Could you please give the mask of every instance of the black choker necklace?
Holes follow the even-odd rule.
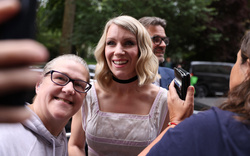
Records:
[[[126,83],[130,83],[138,79],[137,74],[136,76],[126,80],[122,80],[115,78],[117,77],[112,76],[113,80],[119,83],[126,84]]]

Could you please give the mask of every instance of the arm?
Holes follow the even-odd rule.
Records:
[[[174,87],[174,82],[172,81],[169,87],[168,98],[167,98],[169,110],[169,115],[170,121],[175,123],[178,124],[186,118],[192,115],[193,114],[194,102],[194,88],[193,86],[189,86],[187,94],[185,101],[184,101],[179,98],[177,93]],[[160,141],[163,136],[168,130],[169,128],[173,128],[176,126],[174,125],[170,125],[148,146],[139,154],[139,156],[143,156],[147,154],[154,145]]]
[[[169,121],[170,123],[169,116],[169,112],[168,110],[166,117],[162,128],[161,131],[162,132],[167,128]]]
[[[172,126],[168,126],[164,131],[160,133],[158,137],[149,145],[137,156],[145,156],[156,143],[160,141],[163,136],[167,131],[169,128],[172,128],[176,125],[170,125]]]
[[[81,109],[73,116],[72,120],[71,129],[71,135],[69,140],[68,147],[69,156],[85,156],[85,133],[83,129],[82,128],[82,122]]]

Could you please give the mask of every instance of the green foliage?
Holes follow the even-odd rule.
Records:
[[[246,7],[247,0],[162,0],[142,0],[138,1],[134,0],[76,0],[76,10],[74,28],[74,32],[72,36],[72,44],[75,48],[78,54],[85,58],[93,59],[93,51],[102,33],[105,24],[109,18],[121,15],[129,15],[138,19],[144,16],[157,16],[167,20],[166,34],[170,39],[170,45],[167,47],[166,54],[171,56],[175,60],[183,59],[188,61],[191,60],[212,60],[221,61],[230,60],[230,57],[219,57],[223,50],[225,54],[228,49],[236,50],[239,45],[234,43],[240,41],[239,39],[244,31],[244,21],[248,18],[245,16],[250,14]],[[38,12],[39,18],[39,39],[48,46],[50,50],[54,51],[58,48],[60,39],[64,5],[64,1],[50,0],[49,1],[45,8],[40,7]],[[232,40],[233,36],[229,34],[233,31],[234,39],[235,37],[233,44],[227,44]],[[225,44],[225,46],[220,48],[221,44]],[[229,25],[237,25],[233,27],[229,27]],[[236,28],[238,29],[236,31],[232,30]]]
[[[44,20],[43,26],[48,28],[53,31],[56,30],[60,29],[62,28],[64,8],[64,1],[53,0],[49,0],[45,8],[41,7],[39,9],[41,18],[45,19]]]
[[[196,52],[195,58],[199,60],[221,61],[234,62],[236,59],[236,55],[240,47],[240,41],[246,30],[247,26],[247,20],[249,23],[250,15],[250,11],[248,6],[247,8],[247,0],[224,0],[222,1],[216,0],[207,8],[216,8],[215,14],[210,14],[209,17],[211,21],[205,24],[208,28],[202,31],[199,38],[204,41],[196,44],[197,50],[196,48]]]
[[[87,0],[85,1],[79,0],[77,4],[77,13],[74,32],[74,37],[73,44],[78,46],[84,43],[84,47],[95,46],[99,39],[106,21],[111,18],[120,15],[129,15],[134,17],[138,19],[144,16],[157,16],[165,19],[168,21],[168,25],[166,29],[166,33],[171,39],[170,45],[167,49],[167,55],[172,55],[175,59],[180,58],[187,57],[194,54],[193,50],[189,48],[195,46],[194,39],[199,36],[199,32],[204,30],[206,28],[203,24],[209,20],[207,16],[210,12],[213,12],[213,8],[212,10],[205,7],[210,4],[211,0],[166,0],[158,0],[154,1],[150,0],[143,0],[139,1],[129,0],[107,0],[99,1],[97,0],[93,1]],[[80,49],[80,50],[86,51],[86,49]]]
[[[64,6],[63,1],[51,0],[49,0],[49,1],[46,6],[40,6],[37,12],[37,25],[38,31],[37,40],[42,43],[47,47],[50,52],[50,57],[51,59],[55,57],[59,54],[58,50],[59,50],[60,43],[61,31],[63,16]]]

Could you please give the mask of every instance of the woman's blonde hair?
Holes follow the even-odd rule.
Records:
[[[109,27],[113,24],[115,24],[129,31],[136,36],[138,48],[139,50],[139,57],[135,68],[138,78],[138,85],[141,86],[147,84],[149,84],[155,81],[158,71],[158,60],[157,58],[152,51],[152,44],[151,39],[147,31],[143,25],[137,20],[134,18],[130,16],[129,16],[124,15],[113,18],[107,22],[102,35],[94,52],[97,63],[95,73],[95,78],[100,85],[104,88],[105,88],[109,85],[112,80],[112,74],[108,66],[107,62],[105,58],[105,52],[106,38]]]

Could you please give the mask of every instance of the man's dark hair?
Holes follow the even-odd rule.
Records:
[[[167,24],[166,20],[158,17],[143,17],[139,19],[139,22],[147,28],[148,26],[152,25],[156,26],[157,25],[163,26],[161,27],[165,28]]]

